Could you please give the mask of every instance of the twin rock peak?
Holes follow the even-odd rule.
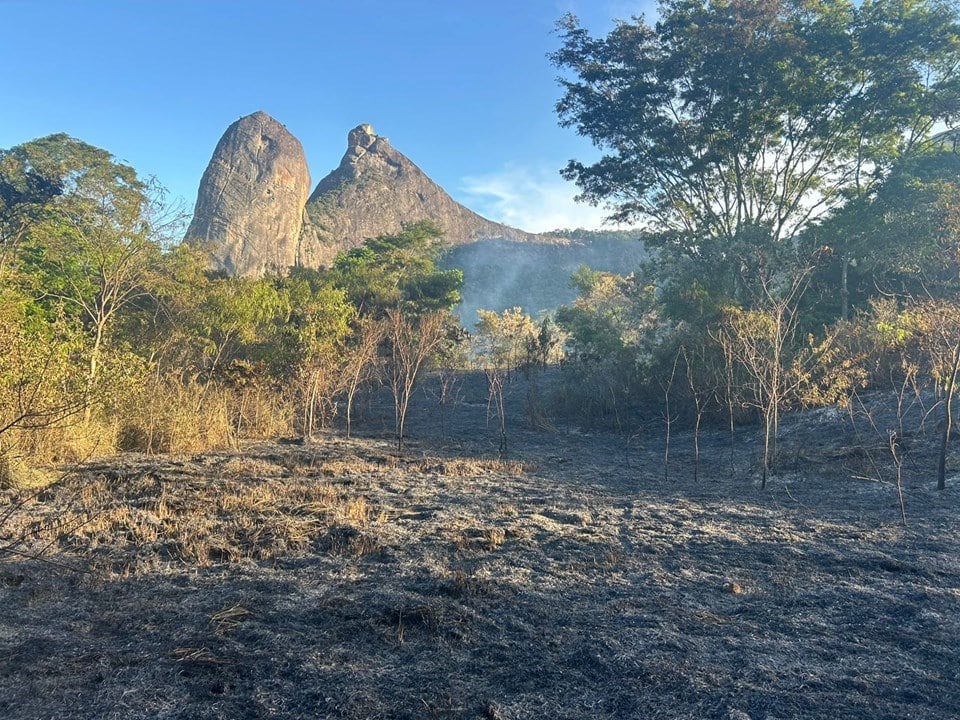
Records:
[[[447,245],[465,244],[484,239],[531,240],[534,235],[485,219],[453,200],[443,189],[367,124],[360,125],[349,132],[347,149],[338,167],[320,181],[310,194],[310,176],[302,144],[282,124],[261,110],[232,123],[221,138],[201,179],[194,215],[184,240],[207,250],[213,268],[236,276],[255,277],[297,266],[316,268],[329,265],[337,253],[360,246],[366,238],[399,232],[403,223],[430,219],[444,230]]]

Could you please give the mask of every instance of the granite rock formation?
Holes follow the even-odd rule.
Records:
[[[212,267],[233,275],[258,277],[270,272],[281,272],[298,262],[301,239],[311,237],[309,229],[304,233],[305,206],[310,187],[310,177],[302,145],[283,125],[261,110],[234,122],[221,137],[200,183],[194,216],[186,235],[186,242],[203,246],[209,254]]]
[[[306,206],[309,221],[301,243],[299,263],[313,267],[328,264],[336,253],[359,246],[367,238],[399,232],[403,223],[428,219],[438,224],[444,232],[446,245],[454,246],[492,238],[519,241],[535,240],[536,236],[486,219],[456,202],[409,159],[391,146],[387,138],[376,135],[371,125],[362,124],[348,134],[348,148],[339,166],[319,182]]]

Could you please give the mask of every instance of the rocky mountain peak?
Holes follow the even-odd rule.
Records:
[[[239,276],[259,276],[269,272],[282,271],[296,263],[303,228],[304,208],[310,187],[310,177],[302,144],[282,124],[263,111],[257,111],[238,120],[230,125],[218,143],[201,181],[193,219],[187,231],[186,241],[203,246],[209,251],[212,267]]]
[[[375,143],[378,139],[371,124],[362,124],[351,130],[348,136],[348,148],[347,155],[351,154],[360,155]]]
[[[447,245],[459,245],[483,239],[533,240],[536,236],[483,218],[455,201],[407,157],[392,147],[386,137],[377,136],[371,124],[360,124],[347,134],[347,148],[338,167],[321,180],[309,195],[310,179],[302,144],[280,123],[261,110],[235,121],[224,133],[201,180],[194,217],[185,240],[207,248],[212,266],[233,275],[256,276],[283,271],[292,266],[319,267],[330,264],[338,252],[358,247],[368,238],[400,232],[405,223],[431,219],[442,228]]]
[[[444,232],[446,245],[454,246],[485,239],[499,238],[520,241],[534,240],[535,236],[484,218],[456,202],[444,189],[435,183],[410,159],[390,145],[388,139],[377,135],[370,124],[361,124],[348,133],[346,151],[338,167],[318,183],[307,204],[309,225],[301,245],[301,263],[310,266],[326,264],[339,252],[359,246],[367,238],[399,232],[404,223],[428,219],[438,224]]]

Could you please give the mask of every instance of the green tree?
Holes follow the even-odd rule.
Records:
[[[641,386],[649,377],[649,365],[660,336],[666,333],[654,287],[637,275],[624,277],[583,267],[571,279],[580,294],[571,306],[563,306],[556,311],[556,324],[567,337],[564,401],[587,422],[611,416],[618,429],[622,429],[627,408],[637,399]]]
[[[404,306],[408,312],[422,313],[448,309],[459,303],[463,278],[460,270],[441,270],[437,264],[441,249],[440,242],[443,232],[429,220],[405,225],[401,233],[369,239],[359,248],[339,255],[335,260],[331,275],[332,283],[345,290],[349,299],[363,316],[382,318],[388,309]]]
[[[274,341],[274,329],[284,324],[290,315],[289,299],[278,288],[272,279],[214,278],[205,289],[195,310],[187,316],[189,324],[185,328],[189,340],[197,342],[200,355],[197,360],[200,377],[206,382],[230,379],[230,367],[264,365],[276,348]]]
[[[556,323],[569,335],[568,344],[571,356],[584,360],[599,360],[612,357],[624,351],[640,353],[648,352],[652,346],[651,337],[662,322],[654,287],[635,274],[627,277],[582,267],[570,279],[579,294],[573,305],[560,307],[556,314]]]
[[[41,456],[48,461],[54,453],[43,450],[43,436],[64,426],[71,418],[85,409],[87,400],[85,373],[72,360],[72,355],[82,347],[83,339],[74,324],[60,319],[40,324],[31,322],[28,316],[30,299],[7,292],[1,294],[0,311],[0,404],[0,486],[19,483],[31,474],[26,468],[26,462]]]
[[[531,318],[518,307],[498,313],[482,309],[478,311],[479,320],[476,325],[474,340],[475,350],[480,363],[485,366],[500,368],[506,372],[519,368],[534,361],[538,345],[538,329]]]
[[[379,344],[380,368],[394,399],[396,440],[400,450],[403,446],[407,414],[421,371],[448,338],[457,336],[454,319],[449,310],[459,302],[463,276],[460,270],[441,270],[437,264],[441,251],[442,231],[433,222],[423,221],[404,225],[401,233],[368,239],[362,247],[337,256],[329,277],[334,286],[343,289],[360,317],[352,349],[357,353],[348,364],[348,404],[352,410],[352,398],[358,384],[375,359],[371,351]]]
[[[16,251],[32,225],[40,219],[48,203],[63,193],[67,173],[65,159],[55,146],[63,146],[67,136],[58,135],[33,141],[7,150],[0,150],[0,280],[4,279],[9,266],[15,259]]]
[[[538,329],[529,316],[519,306],[499,313],[478,309],[479,319],[473,339],[476,359],[483,369],[488,383],[488,419],[491,405],[495,405],[500,437],[499,453],[503,454],[506,450],[506,421],[504,401],[504,383],[509,380],[511,371],[523,367],[528,367],[538,361],[539,339]]]
[[[818,271],[816,282],[820,288],[821,305],[834,312],[837,305],[834,288],[840,287],[839,314],[844,321],[850,318],[851,308],[864,304],[877,290],[887,295],[948,297],[958,291],[960,265],[960,153],[932,144],[898,162],[887,177],[872,190],[826,218],[807,234],[806,243],[829,249],[828,259]]]
[[[122,310],[151,292],[150,283],[159,254],[163,231],[169,227],[170,219],[164,217],[163,194],[158,188],[140,179],[131,167],[117,162],[108,152],[60,134],[24,146],[39,167],[41,158],[58,172],[53,181],[62,190],[50,198],[39,215],[28,227],[20,249],[22,271],[27,276],[38,301],[52,312],[60,306],[80,321],[90,337],[87,354],[89,382],[95,383],[108,332]]]
[[[763,298],[762,288],[784,272],[789,286],[796,235],[822,214],[869,190],[896,158],[927,137],[936,121],[951,117],[960,104],[960,37],[955,6],[944,0],[769,0],[662,0],[658,23],[621,22],[604,38],[594,38],[570,15],[560,22],[561,48],[553,54],[565,93],[557,105],[560,122],[591,139],[605,154],[593,164],[571,161],[562,174],[580,185],[582,200],[610,203],[614,220],[646,222],[672,284],[698,277],[708,293],[742,302]]]
[[[348,361],[351,321],[356,320],[356,311],[347,301],[345,292],[332,286],[321,274],[313,270],[295,269],[289,277],[281,281],[281,288],[287,296],[290,314],[281,331],[287,348],[278,358],[281,366],[274,369],[278,376],[283,374],[285,369],[296,369],[302,396],[304,434],[310,439],[317,426],[333,416],[337,392],[348,389],[348,371],[353,369]]]

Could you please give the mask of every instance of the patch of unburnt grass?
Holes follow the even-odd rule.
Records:
[[[468,598],[486,595],[493,591],[493,583],[489,578],[481,576],[475,570],[468,567],[453,567],[445,579],[440,582],[439,589],[441,593],[456,598]]]
[[[247,459],[215,465],[208,473],[167,480],[155,473],[132,473],[127,478],[80,471],[56,488],[7,521],[2,529],[5,538],[18,538],[38,552],[54,547],[88,558],[93,566],[116,566],[118,554],[126,558],[122,566],[172,561],[200,568],[223,562],[264,561],[309,550],[317,540],[333,532],[339,539],[331,544],[342,552],[347,527],[351,531],[350,551],[365,555],[378,545],[366,531],[384,514],[372,498],[316,478],[288,477],[280,466]]]

